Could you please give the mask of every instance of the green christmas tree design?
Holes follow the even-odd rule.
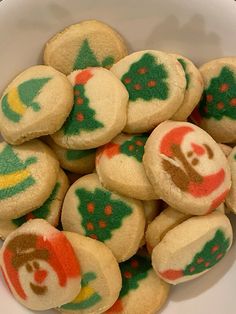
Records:
[[[125,141],[120,147],[120,151],[121,153],[131,157],[134,157],[137,161],[142,162],[142,160],[144,152],[144,146],[147,140],[148,136],[146,135],[139,135],[141,136],[136,135],[138,136],[134,136],[129,140]]]
[[[100,63],[97,59],[95,54],[91,48],[87,39],[85,39],[82,44],[77,56],[76,57],[75,62],[72,70],[83,69],[90,67],[103,67],[110,68],[113,64],[115,60],[114,61],[114,57],[110,56],[105,57],[103,61]]]
[[[24,191],[35,183],[35,181],[27,167],[32,164],[37,162],[37,158],[32,156],[25,161],[21,161],[20,159],[14,151],[12,146],[6,145],[0,153],[0,180],[1,184],[0,193],[0,199],[2,200],[13,196]]]
[[[136,62],[131,65],[129,71],[122,76],[121,80],[127,88],[129,95],[129,99],[133,101],[139,99],[143,99],[147,101],[153,99],[167,100],[169,93],[169,89],[167,81],[168,76],[168,72],[165,68],[164,64],[157,64],[154,56],[148,53],[145,53],[140,60]]]
[[[95,153],[96,151],[96,149],[90,149],[88,150],[67,150],[66,153],[66,158],[71,161],[76,160],[78,160],[88,156]]]
[[[88,131],[92,131],[103,127],[104,125],[100,122],[95,119],[96,111],[89,107],[89,99],[86,97],[84,84],[75,84],[74,89],[74,104],[71,112],[63,127],[64,133],[66,135],[76,135],[80,134],[82,130]]]
[[[127,204],[123,201],[111,198],[111,192],[104,189],[97,188],[93,191],[89,191],[83,188],[78,188],[75,193],[79,199],[78,213],[82,216],[82,225],[85,231],[85,235],[98,240],[102,241],[106,241],[112,237],[112,231],[121,227],[123,219],[128,216],[132,214],[132,208]]]
[[[224,66],[221,71],[218,77],[212,78],[208,87],[204,92],[202,99],[199,105],[199,112],[201,116],[208,119],[213,118],[217,120],[221,120],[224,116],[234,120],[236,119],[236,77],[233,71],[229,67]]]
[[[43,219],[47,219],[47,218],[50,213],[50,208],[52,203],[55,199],[58,193],[59,189],[61,185],[58,181],[55,185],[53,190],[51,194],[47,200],[46,200],[42,206],[28,214],[25,215],[19,218],[15,219],[12,220],[13,224],[14,224],[18,227],[19,227],[23,224],[30,219],[39,218]]]
[[[187,71],[187,64],[184,59],[180,58],[176,60],[178,60],[178,61],[181,65],[185,73],[186,85],[186,91],[189,87],[190,79],[190,75]]]

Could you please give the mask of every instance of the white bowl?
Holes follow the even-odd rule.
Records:
[[[236,1],[232,0],[167,0],[163,1],[153,0],[68,0],[5,0],[0,3],[0,93],[16,74],[27,67],[41,62],[43,44],[55,33],[67,26],[81,20],[95,18],[106,22],[117,29],[127,40],[131,50],[154,49],[182,53],[199,64],[211,59],[223,56],[236,55],[235,37],[236,21]],[[236,270],[236,244],[234,243],[230,253],[213,269],[199,279],[172,288],[169,301],[160,314],[235,314]],[[0,279],[0,293],[1,299],[0,314],[24,314],[32,312],[24,308],[13,299],[4,282]],[[232,217],[233,222],[236,231],[236,218]],[[56,312],[52,310],[43,313],[51,314]]]

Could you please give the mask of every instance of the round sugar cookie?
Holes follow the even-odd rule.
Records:
[[[226,204],[230,211],[236,214],[236,147],[234,147],[232,151],[228,157],[228,160],[231,172],[232,184],[230,191],[226,198]]]
[[[132,135],[120,134],[109,143],[100,148],[97,153],[96,162],[96,170],[100,180],[105,187],[111,190],[122,194],[126,196],[142,200],[149,200],[157,198],[151,185],[146,175],[142,162],[144,151],[144,146],[149,135]]]
[[[150,136],[145,146],[145,152],[143,160],[147,175],[155,190],[157,195],[172,207],[184,213],[195,215],[200,215],[209,213],[221,204],[225,199],[231,185],[230,171],[228,163],[226,158],[216,142],[203,130],[193,124],[185,122],[166,121],[157,127]]]
[[[52,135],[53,140],[59,145],[65,148],[80,150],[95,148],[105,144],[122,131],[125,125],[127,117],[127,112],[128,94],[122,83],[117,79],[113,73],[103,68],[87,68],[89,69],[74,71],[68,77],[74,88],[74,103],[73,108],[68,118],[64,124],[61,130]]]
[[[20,74],[11,82],[3,93],[0,103],[0,131],[5,140],[11,144],[20,144],[31,139],[45,135],[54,133],[60,129],[71,111],[73,103],[73,88],[66,76],[51,67],[41,65],[37,65],[29,68]]]
[[[232,147],[229,146],[224,144],[219,143],[218,146],[219,144],[219,146],[222,150],[225,156],[228,157],[230,154],[232,150]]]
[[[177,59],[177,60],[182,66],[185,73],[186,83],[186,88],[185,92],[184,99],[180,107],[177,111],[171,118],[173,120],[181,121],[185,121],[199,102],[201,98],[203,91],[203,86],[204,86],[202,77],[200,72],[196,66],[194,65],[192,61],[185,57],[181,55],[177,54],[170,54]]]
[[[125,86],[129,94],[128,113],[127,123],[125,127],[124,131],[130,133],[141,133],[151,130],[161,122],[171,118],[173,115],[179,108],[183,102],[186,84],[185,74],[181,65],[175,58],[163,52],[154,50],[146,50],[133,53],[118,62],[112,66],[111,70],[122,82]]]
[[[80,289],[81,276],[79,263],[71,245],[63,233],[59,231],[44,220],[40,219],[35,219],[29,221],[9,235],[5,241],[0,251],[0,263],[4,277],[13,295],[18,301],[29,309],[38,310],[45,310],[56,307],[71,301],[79,293]]]
[[[145,239],[147,248],[150,255],[152,251],[155,247],[160,242],[167,232],[184,221],[191,217],[190,215],[184,214],[170,207],[168,207],[161,212],[147,227],[147,229],[145,235]]]
[[[12,232],[29,220],[37,218],[44,219],[52,225],[57,226],[59,221],[63,200],[67,191],[69,187],[69,182],[67,177],[65,173],[60,169],[56,183],[49,197],[40,207],[29,213],[21,217],[15,219],[9,220],[0,220],[0,238],[4,239]]]
[[[128,198],[112,192],[104,188],[99,181],[97,174],[92,174],[79,178],[70,188],[65,198],[62,211],[62,225],[64,230],[78,233],[98,240],[105,243],[112,251],[118,262],[124,261],[128,259],[137,252],[140,242],[144,235],[145,221],[142,202],[134,199]]]
[[[44,52],[44,63],[53,67],[63,73],[68,74],[75,70],[90,67],[103,67],[110,68],[112,64],[118,61],[122,58],[127,55],[127,49],[123,39],[113,28],[102,22],[95,20],[87,20],[70,26],[53,36],[47,43]]]
[[[157,276],[152,267],[151,263],[150,258],[138,255],[134,255],[131,259],[120,264],[120,268],[122,276],[122,287],[119,298],[113,306],[109,310],[104,313],[109,314],[113,314],[117,313],[124,314],[153,314],[160,310],[165,303],[167,299],[169,292],[169,285]]]
[[[200,71],[204,81],[204,91],[202,99],[198,107],[194,111],[191,118],[195,123],[205,130],[219,143],[236,143],[236,64],[236,58],[229,57],[227,58],[220,58],[209,62],[200,67]]]
[[[232,233],[232,228],[229,219],[223,214],[219,212],[215,212],[208,215],[189,218],[168,232],[161,241],[154,249],[152,253],[152,264],[157,274],[164,280],[172,284],[176,284],[194,279],[205,273],[221,260],[231,247],[233,234]]]
[[[83,150],[76,150],[66,149],[57,145],[49,136],[46,140],[47,143],[52,149],[56,155],[60,163],[60,166],[64,169],[76,174],[87,174],[93,172],[93,171],[95,167],[95,159],[96,151],[95,149]]]
[[[102,243],[93,239],[75,233],[67,232],[63,232],[64,234],[71,244],[74,250],[80,264],[82,281],[81,282],[81,289],[78,295],[73,301],[61,306],[58,310],[64,314],[85,314],[94,313],[98,314],[102,313],[113,305],[116,300],[118,299],[122,284],[121,274],[118,263],[109,248],[108,248]]]
[[[49,196],[56,183],[59,170],[59,164],[50,148],[45,144],[37,140],[33,140],[18,146],[12,146],[4,142],[0,143],[0,219],[12,219],[20,217],[41,206]]]

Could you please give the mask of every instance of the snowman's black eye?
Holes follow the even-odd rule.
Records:
[[[26,265],[26,269],[29,273],[33,271],[33,270],[32,266],[28,263]]]
[[[38,262],[34,262],[33,265],[35,269],[39,269],[40,267]]]

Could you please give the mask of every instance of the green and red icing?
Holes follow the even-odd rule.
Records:
[[[182,277],[195,275],[205,271],[209,269],[219,262],[225,255],[229,248],[230,244],[230,239],[225,237],[224,232],[219,228],[212,239],[206,243],[200,252],[196,253],[191,262],[182,270],[169,269],[165,271],[159,272],[162,278],[169,280],[177,280]]]
[[[190,75],[187,71],[187,63],[183,58],[179,58],[177,59],[178,61],[181,65],[185,73],[186,85],[186,90],[188,90],[190,82]]]
[[[212,174],[204,176],[198,173],[194,166],[196,164],[200,162],[200,156],[207,154],[209,160],[214,158],[214,152],[209,145],[204,143],[201,145],[191,142],[191,151],[187,152],[182,152],[182,144],[185,138],[185,136],[192,132],[197,132],[190,126],[180,126],[172,129],[162,138],[160,145],[160,153],[166,156],[162,160],[162,164],[164,169],[170,176],[174,184],[181,190],[190,194],[196,198],[204,197],[209,195],[219,188],[225,179],[225,171],[222,167],[216,172]],[[180,164],[177,166],[171,161],[171,159]],[[188,157],[192,157],[192,162],[189,162]]]
[[[129,94],[129,98],[131,101],[135,101],[138,99],[142,99],[148,101],[154,99],[166,100],[169,96],[168,73],[166,69],[164,64],[157,64],[157,59],[153,55],[149,53],[145,53],[138,61],[130,65],[129,71],[122,76],[121,80],[125,86]]]
[[[129,139],[125,141],[120,145],[116,143],[112,143],[112,142],[105,145],[102,149],[102,154],[105,154],[108,158],[112,158],[114,156],[118,154],[123,154],[129,157],[131,157],[135,158],[138,162],[142,162],[142,160],[144,152],[144,146],[148,138],[148,135],[136,135],[134,136],[133,136]]]
[[[82,69],[84,69],[90,67],[104,67],[109,68],[114,64],[115,60],[113,56],[107,56],[100,62],[98,61],[95,53],[90,46],[89,43],[88,39],[85,39],[82,44],[77,55],[74,63],[73,70]]]
[[[56,198],[61,185],[60,181],[59,183],[58,181],[55,185],[53,190],[51,194],[47,200],[46,200],[42,206],[35,210],[19,218],[15,219],[12,220],[12,223],[18,227],[19,227],[26,222],[31,219],[40,218],[40,219],[44,219],[46,220],[49,215],[51,211],[51,206],[53,202]]]
[[[19,269],[22,267],[27,267],[27,264],[34,261],[38,261],[40,264],[40,260],[45,261],[51,266],[57,275],[58,279],[59,285],[66,288],[67,282],[71,278],[80,278],[80,267],[72,247],[62,232],[57,232],[49,238],[31,233],[20,234],[10,240],[3,250],[3,265],[2,269],[4,273],[4,277],[8,279],[15,291],[21,299],[25,300],[29,299],[22,287],[19,276]],[[35,272],[34,277],[40,281],[47,276],[46,270],[45,272],[42,268],[39,274],[38,268]],[[33,289],[32,291],[37,294]]]
[[[236,76],[234,72],[228,66],[223,66],[218,77],[213,77],[210,82],[208,87],[204,91],[202,99],[199,105],[195,110],[193,114],[193,119],[196,123],[200,123],[203,118],[208,119],[212,118],[219,121],[226,117],[233,120],[236,120]]]
[[[115,303],[106,313],[118,313],[123,311],[122,298],[123,298],[128,295],[130,291],[139,289],[139,283],[146,278],[147,278],[149,270],[153,269],[152,268],[151,262],[149,258],[137,255],[136,255],[129,259],[129,260],[119,264],[121,272],[122,278],[122,288],[118,299]]]
[[[122,221],[127,217],[131,215],[133,211],[129,204],[121,200],[117,199],[112,199],[112,193],[104,189],[98,188],[97,187],[94,191],[90,191],[83,188],[78,188],[75,192],[79,200],[78,212],[82,217],[82,225],[85,231],[85,235],[103,242],[110,239],[113,231],[122,227]]]
[[[105,126],[95,118],[96,113],[94,109],[89,106],[90,100],[86,97],[85,90],[85,86],[88,81],[92,78],[94,74],[93,75],[92,69],[87,69],[78,73],[75,78],[74,93],[74,104],[72,110],[63,127],[64,134],[68,136],[79,135],[82,131],[86,131],[90,132],[103,127]]]
[[[95,154],[96,150],[97,149],[81,150],[72,150],[68,149],[67,151],[66,149],[66,159],[70,161],[79,160],[83,158],[87,157],[93,154]]]

